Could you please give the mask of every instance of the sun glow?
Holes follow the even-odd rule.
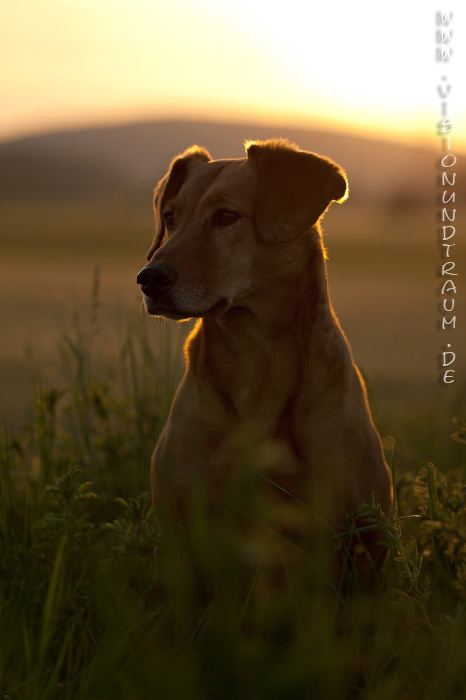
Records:
[[[395,0],[388,6],[366,2],[333,4],[331,9],[297,0],[280,1],[240,0],[228,4],[217,0],[176,0],[163,4],[149,0],[76,0],[18,0],[4,9],[0,38],[4,60],[3,97],[0,136],[6,137],[25,132],[57,127],[172,116],[273,123],[285,122],[314,127],[338,129],[417,142],[434,142],[438,110],[436,87],[438,67],[434,62],[436,6],[429,0],[420,9]],[[454,85],[450,106],[460,124],[465,111],[464,95],[459,88],[465,65],[464,44],[456,34],[454,60],[447,70]],[[458,0],[450,2],[455,14],[455,25],[464,27],[464,13]],[[464,145],[466,136],[457,135]]]

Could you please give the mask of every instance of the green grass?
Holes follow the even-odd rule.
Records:
[[[220,538],[213,532],[202,506],[202,493],[194,493],[189,531],[183,540],[169,543],[156,573],[153,547],[161,545],[155,512],[149,501],[149,460],[182,372],[182,359],[171,348],[173,324],[159,323],[157,346],[149,339],[147,318],[132,326],[118,353],[111,354],[99,335],[97,278],[89,321],[77,319],[62,339],[57,357],[62,379],[56,386],[46,382],[32,352],[28,360],[34,396],[21,431],[11,436],[5,430],[0,457],[0,697],[29,700],[54,698],[135,700],[148,698],[219,699],[402,699],[431,700],[461,698],[466,682],[466,485],[464,421],[456,422],[456,448],[440,471],[427,461],[410,467],[410,450],[418,456],[425,451],[425,414],[410,417],[413,430],[407,430],[399,416],[384,422],[395,438],[392,467],[396,476],[397,510],[384,516],[373,502],[361,509],[365,528],[377,528],[388,551],[386,573],[368,590],[361,587],[351,567],[345,567],[336,585],[329,575],[331,554],[359,535],[350,519],[346,533],[336,533],[319,548],[298,547],[277,531],[257,488],[265,475],[258,474],[245,455],[232,481]],[[309,515],[306,505],[290,502],[284,517],[305,520]],[[399,459],[397,425],[409,447]],[[204,598],[198,596],[199,580],[203,582]]]

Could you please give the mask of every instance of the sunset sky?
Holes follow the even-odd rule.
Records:
[[[356,131],[367,135],[436,144],[435,126],[440,117],[440,98],[435,89],[444,73],[452,86],[448,113],[456,120],[455,146],[466,148],[465,122],[466,108],[465,74],[466,17],[459,0],[444,5],[427,0],[422,3],[394,1],[384,5],[371,2],[316,3],[300,0],[275,1],[247,0],[59,0],[4,0],[0,27],[1,83],[0,139],[51,129],[166,117],[199,118],[297,124],[304,126]],[[435,61],[436,33],[435,13],[439,10],[453,10],[453,59],[442,67]]]

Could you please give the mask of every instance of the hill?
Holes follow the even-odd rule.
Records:
[[[399,204],[427,201],[431,203],[435,194],[435,163],[439,155],[433,150],[346,134],[282,126],[273,127],[248,124],[231,124],[184,120],[166,120],[45,133],[0,143],[0,189],[4,197],[37,197],[80,196],[109,191],[148,192],[163,174],[172,156],[194,143],[206,146],[214,158],[244,156],[243,143],[244,139],[264,139],[280,136],[295,142],[302,148],[332,157],[348,172],[352,201]]]

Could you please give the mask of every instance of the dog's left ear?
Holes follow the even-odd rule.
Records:
[[[153,205],[155,217],[155,235],[150,249],[147,254],[147,260],[149,261],[157,250],[162,244],[165,234],[165,226],[162,214],[162,208],[166,201],[171,198],[176,196],[192,170],[198,164],[208,162],[212,160],[208,151],[201,147],[194,145],[187,149],[180,155],[173,159],[168,171],[164,177],[158,183],[154,191]]]
[[[332,201],[343,202],[348,196],[348,185],[345,173],[339,166],[329,159],[310,152],[302,151],[282,138],[266,141],[255,141],[246,143],[248,162],[256,170],[258,181],[254,209],[255,224],[263,240],[273,242],[290,241],[299,237],[318,221],[325,212]]]
[[[151,261],[150,260],[156,251],[161,245],[165,234],[165,227],[163,219],[160,213],[161,207],[161,202],[165,189],[166,184],[168,180],[169,174],[168,172],[158,183],[154,190],[153,197],[153,207],[155,219],[155,236],[146,257],[147,261]]]

